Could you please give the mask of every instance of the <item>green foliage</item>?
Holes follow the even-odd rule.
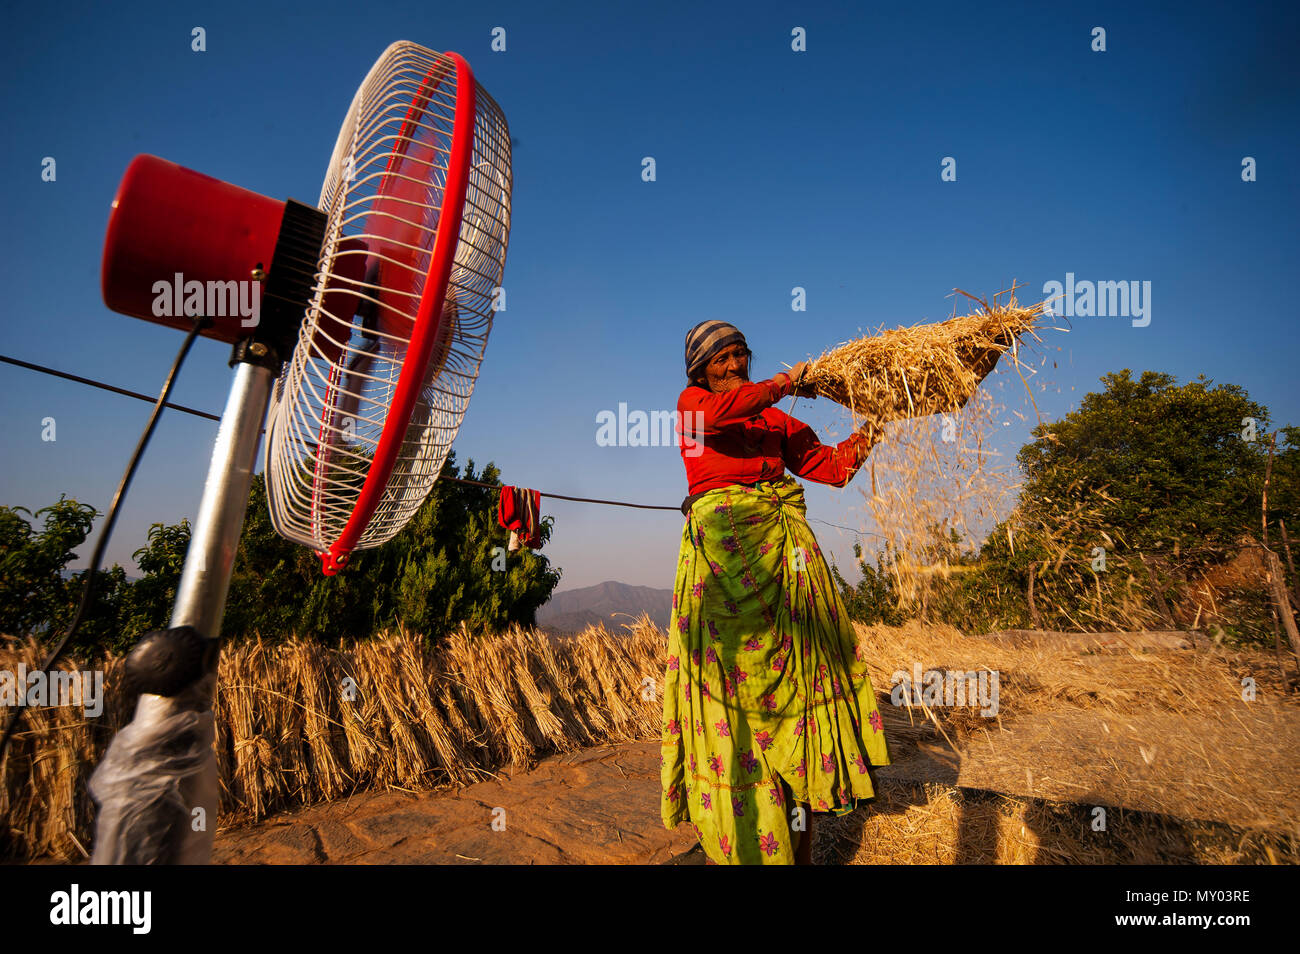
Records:
[[[1203,377],[1180,387],[1171,375],[1147,371],[1135,380],[1128,369],[1102,377],[1103,391],[1088,394],[1077,409],[1054,423],[1039,425],[1017,458],[1026,478],[1015,511],[989,534],[975,563],[956,548],[931,547],[930,561],[967,566],[970,571],[928,582],[904,610],[973,632],[1033,626],[1026,595],[1032,566],[1035,578],[1035,601],[1043,628],[1074,630],[1162,625],[1151,580],[1175,590],[1202,568],[1237,550],[1246,536],[1259,540],[1261,521],[1261,500],[1270,447],[1269,412],[1237,385],[1217,385]],[[1292,532],[1300,522],[1300,427],[1279,429],[1267,496],[1271,544],[1279,543],[1279,520]],[[1272,642],[1272,620],[1261,598],[1232,600],[1230,636]],[[866,616],[879,616],[880,573],[864,566],[858,605]]]
[[[1179,387],[1171,375],[1146,371],[1135,381],[1128,369],[1103,376],[1104,392],[1087,394],[1079,409],[1056,422],[1035,427],[1035,441],[1024,446],[1017,457],[1026,478],[1022,499],[1027,516],[1078,515],[1077,533],[1092,535],[1078,545],[1102,543],[1101,532],[1108,531],[1118,545],[1135,550],[1234,545],[1243,532],[1258,526],[1267,448],[1268,411],[1237,385],[1212,386],[1204,376]],[[1243,440],[1244,419],[1254,419],[1257,440]]]
[[[69,606],[72,588],[64,573],[65,564],[76,558],[75,549],[84,542],[97,514],[94,508],[62,495],[57,503],[32,513],[23,507],[0,507],[0,633],[39,633],[65,625],[70,621],[73,608]],[[37,520],[44,523],[39,533],[33,525]]]
[[[97,571],[91,600],[69,648],[86,650],[105,649],[111,652],[122,652],[128,649],[145,630],[134,633],[124,628],[124,619],[130,615],[134,584],[127,578],[124,568],[115,564],[110,569]],[[83,569],[68,579],[68,601],[65,612],[61,614],[57,630],[61,635],[70,625],[84,592],[86,573]]]
[[[883,623],[887,625],[899,625],[904,619],[892,576],[888,570],[887,555],[879,552],[876,557],[877,565],[873,566],[865,561],[860,543],[853,546],[854,555],[861,577],[856,587],[850,587],[835,564],[831,564],[831,571],[839,590],[849,619],[867,624]]]
[[[355,551],[346,570],[331,578],[321,575],[319,556],[280,537],[271,526],[264,481],[259,475],[254,480],[223,625],[227,636],[260,634],[266,638],[296,635],[330,640],[364,638],[396,624],[436,641],[465,621],[473,631],[496,631],[513,624],[534,625],[536,609],[547,601],[561,576],[545,556],[525,550],[504,554],[509,535],[495,520],[499,490],[471,486],[448,480],[437,480],[421,508],[393,539],[380,547]],[[471,459],[462,477],[499,487],[499,473],[491,463],[476,475]],[[443,467],[443,476],[460,477],[453,452]],[[493,549],[500,546],[506,570],[493,570]],[[544,518],[541,533],[543,544],[550,538],[552,519]]]
[[[67,564],[78,557],[76,550],[84,544],[98,512],[94,508],[62,495],[57,503],[33,512],[21,507],[0,507],[0,633],[9,635],[32,634],[50,641],[67,631],[83,596],[87,572],[67,573]],[[113,639],[119,632],[120,618],[129,602],[131,584],[120,566],[96,573],[94,591],[72,647],[93,646]],[[38,520],[42,523],[39,532],[34,525]]]
[[[191,529],[188,520],[184,519],[177,525],[152,524],[147,533],[148,545],[134,552],[133,557],[144,576],[132,585],[122,622],[123,637],[128,647],[147,631],[166,627],[169,623],[186,553],[189,545]]]
[[[1269,412],[1237,385],[1214,385],[1203,376],[1180,387],[1172,376],[1146,371],[1136,380],[1126,370],[1103,377],[1104,391],[1087,395],[1079,409],[1054,424],[1040,426],[1017,457],[1027,477],[1018,511],[991,539],[986,558],[1023,584],[1032,560],[1040,570],[1038,603],[1048,627],[1075,628],[1122,625],[1160,625],[1152,579],[1164,587],[1182,582],[1260,535],[1262,494],[1269,455]],[[1284,428],[1279,434],[1270,483],[1269,516],[1275,542],[1277,520],[1296,523],[1298,445],[1296,428]],[[1234,623],[1240,633],[1271,639],[1271,619],[1254,611]],[[1093,569],[1099,546],[1105,550],[1105,570]]]
[[[1288,426],[1279,429],[1270,482],[1268,497],[1270,526],[1276,521],[1284,523],[1293,544],[1300,539],[1300,529],[1296,529],[1300,521],[1300,427]],[[1270,542],[1276,542],[1276,537],[1270,529]]]
[[[257,634],[272,639],[294,635],[327,640],[366,638],[396,624],[435,641],[465,621],[473,631],[496,631],[514,624],[534,626],[536,609],[548,600],[561,576],[545,556],[527,550],[505,553],[509,535],[496,521],[500,474],[491,463],[477,475],[470,460],[463,477],[494,486],[485,489],[440,479],[409,523],[391,541],[379,547],[355,552],[346,570],[331,578],[321,574],[321,560],[309,549],[282,539],[271,525],[263,476],[254,476],[227,602],[222,633],[229,639]],[[22,508],[0,508],[0,633],[41,635],[67,629],[81,595],[84,572],[64,579],[65,567],[77,554],[98,514],[93,508],[62,497],[59,503],[35,512],[45,523],[39,532],[32,528],[31,513]],[[98,573],[96,592],[73,646],[123,651],[145,632],[168,625],[191,535],[188,520],[176,525],[152,524],[147,545],[133,554],[144,576],[132,584],[119,566]],[[444,476],[460,477],[453,453],[443,467]],[[543,518],[542,543],[550,539],[553,519]]]

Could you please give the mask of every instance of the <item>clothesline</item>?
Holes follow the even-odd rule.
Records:
[[[137,399],[152,404],[156,401],[156,397],[117,387],[91,379],[56,370],[0,354],[0,361],[28,369],[33,370]],[[221,421],[219,416],[167,401],[163,406],[216,422]]]
[[[650,505],[627,502],[569,496],[545,491],[539,491],[541,496],[572,501],[629,507],[643,509],[680,511],[680,506]],[[440,475],[439,479],[450,480],[454,482],[495,490],[499,490],[500,486],[466,479]]]

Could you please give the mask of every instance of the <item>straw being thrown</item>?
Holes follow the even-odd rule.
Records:
[[[880,332],[837,346],[809,363],[801,379],[801,391],[835,401],[853,412],[875,443],[883,436],[883,425],[892,421],[955,411],[962,409],[1003,354],[1010,352],[1019,370],[1019,342],[1027,337],[1040,342],[1034,326],[1044,314],[1043,303],[1021,308],[1014,297],[1015,284],[1009,291],[995,295],[992,304],[961,291],[982,307],[977,311],[942,322]],[[1008,295],[1004,304],[998,302],[1000,295]]]

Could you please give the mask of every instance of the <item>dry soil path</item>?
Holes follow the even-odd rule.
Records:
[[[679,863],[697,841],[686,825],[671,833],[659,823],[659,746],[657,741],[597,747],[550,757],[529,771],[459,789],[412,794],[400,791],[369,792],[275,816],[247,828],[217,832],[213,862],[229,864],[640,864]]]

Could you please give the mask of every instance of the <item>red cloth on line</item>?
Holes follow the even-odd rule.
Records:
[[[720,395],[696,385],[688,386],[679,397],[677,427],[690,495],[736,483],[750,484],[783,476],[785,469],[812,481],[843,488],[860,468],[859,450],[865,439],[858,431],[835,446],[821,444],[812,428],[771,405],[793,392],[789,376],[779,373],[772,381],[748,382]],[[695,444],[697,424],[702,435]]]
[[[509,486],[502,486],[498,507],[498,523],[504,528],[518,533],[519,541],[524,547],[537,550],[542,545],[540,529],[540,491]]]

